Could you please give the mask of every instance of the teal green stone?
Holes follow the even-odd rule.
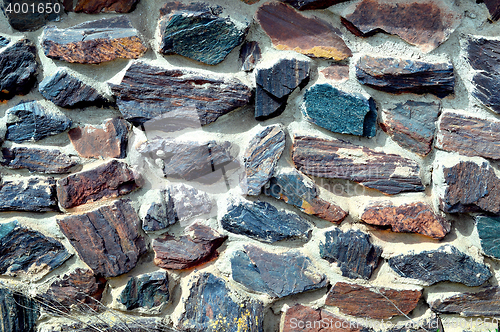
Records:
[[[481,242],[481,245],[485,254],[500,259],[500,217],[479,216],[475,218],[476,222],[476,225]]]

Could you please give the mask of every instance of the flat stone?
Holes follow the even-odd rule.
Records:
[[[424,203],[418,202],[416,203],[406,204],[398,206],[390,205],[372,205],[367,207],[360,218],[362,221],[371,225],[384,226],[389,226],[393,232],[400,232],[417,233],[437,239],[442,239],[448,234],[451,228],[451,222],[433,212],[432,206]]]
[[[360,278],[368,280],[378,265],[382,252],[382,248],[371,243],[369,235],[358,230],[349,230],[344,232],[337,228],[325,233],[325,242],[321,241],[319,246],[321,257],[331,263],[336,262],[341,271],[343,276],[353,279]]]
[[[336,81],[341,82],[345,81],[349,79],[349,66],[347,65],[341,65],[333,64],[335,65],[331,65],[320,71],[323,76],[328,79]]]
[[[435,49],[447,39],[461,23],[462,16],[456,9],[457,7],[441,0],[435,0],[423,2],[418,1],[410,2],[403,0],[388,1],[380,0],[363,0],[347,9],[343,15],[342,22],[354,35],[366,37],[373,35],[381,31],[398,36],[410,44],[418,46],[423,52],[429,52]]]
[[[274,125],[263,128],[250,141],[244,154],[245,168],[245,178],[240,185],[246,194],[256,196],[261,193],[261,189],[268,181],[272,175],[279,159],[285,147],[285,134],[279,125]]]
[[[7,129],[5,139],[19,143],[26,141],[38,141],[44,138],[62,133],[71,127],[72,123],[71,119],[56,109],[50,109],[46,107],[38,101],[19,103],[18,105],[11,108],[6,111],[7,119],[6,123]]]
[[[4,180],[0,188],[0,211],[19,211],[38,212],[59,211],[56,195],[56,181],[51,177],[32,177],[28,178],[11,180]]]
[[[427,102],[407,101],[403,103],[397,103],[394,107],[382,110],[381,115],[380,126],[384,132],[390,135],[395,142],[402,147],[422,156],[426,156],[432,149],[432,145],[436,129],[436,123],[441,111],[441,107],[439,103],[435,102]]]
[[[279,199],[283,200],[287,203],[297,207],[303,212],[307,214],[313,215],[331,222],[339,223],[347,216],[347,212],[335,204],[327,201],[319,197],[319,190],[313,181],[294,169],[286,170],[281,169],[275,173],[263,190],[263,194]]]
[[[247,22],[244,23],[236,22],[229,18],[219,16],[222,10],[219,6],[211,6],[207,3],[196,3],[184,4],[177,2],[167,2],[160,10],[159,28],[160,34],[160,43],[159,52],[166,54],[178,54],[209,65],[215,65],[223,61],[226,57],[234,48],[242,43],[247,33],[249,27]]]
[[[140,256],[146,252],[146,246],[143,239],[138,232],[140,221],[129,201],[119,200],[109,205],[103,206],[95,210],[81,214],[74,214],[57,220],[59,227],[77,252],[80,258],[92,269],[95,274],[107,277],[115,277],[128,272],[135,267]]]
[[[140,187],[137,176],[132,171],[127,164],[112,159],[111,161],[89,170],[70,175],[57,181],[57,195],[60,205],[66,209],[92,202],[105,198],[111,198],[121,196],[129,193]]]
[[[89,14],[95,14],[103,12],[127,13],[132,11],[135,7],[139,0],[78,0],[75,6],[73,6],[74,0],[69,0],[70,4],[65,10],[70,11],[81,12]]]
[[[59,174],[70,173],[72,168],[79,164],[75,158],[72,158],[58,150],[52,149],[44,149],[25,147],[13,147],[9,148],[1,148],[3,158],[0,162],[3,166],[13,169],[27,169],[31,172],[34,172],[50,174]]]
[[[129,310],[137,308],[145,308],[150,309],[155,308],[159,309],[169,302],[170,298],[168,277],[166,272],[162,271],[155,272],[149,273],[139,275],[139,276],[130,278],[120,295],[120,302]]]
[[[239,57],[241,65],[241,70],[246,71],[252,71],[260,60],[261,58],[261,50],[258,43],[254,41],[246,42],[242,45],[240,51],[240,55]]]
[[[477,231],[481,242],[481,246],[485,254],[500,259],[500,239],[498,231],[500,228],[500,217],[482,216],[476,216],[475,218]]]
[[[423,191],[424,187],[419,176],[420,168],[415,161],[393,154],[388,154],[352,144],[344,141],[335,139],[329,140],[305,136],[295,136],[292,148],[292,159],[296,168],[303,173],[317,177],[340,179],[345,179],[357,182],[368,188],[376,189],[389,195],[405,192]]]
[[[126,158],[126,150],[128,141],[129,125],[126,121],[120,118],[113,118],[111,119],[105,120],[101,126],[86,125],[85,127],[78,127],[71,129],[68,133],[72,145],[81,157],[90,158]]]
[[[139,212],[142,222],[142,229],[146,232],[152,232],[165,229],[169,226],[175,224],[178,220],[175,209],[174,200],[170,192],[170,188],[163,190],[157,190],[148,192],[147,196],[152,197],[150,201],[141,205]]]
[[[302,110],[303,115],[308,121],[333,132],[345,134],[349,134],[368,137],[372,137],[376,135],[377,119],[377,112],[374,100],[370,97],[369,99],[359,94],[348,93],[338,89],[329,84],[316,84],[306,90]]]
[[[218,257],[217,250],[227,238],[227,236],[223,236],[214,230],[206,226],[199,224],[193,224],[187,229],[192,235],[186,235],[176,238],[168,234],[162,237],[153,240],[152,245],[155,255],[154,263],[161,268],[179,270],[191,268],[209,261]]]
[[[427,284],[431,285],[443,281],[457,282],[472,287],[481,285],[489,279],[492,275],[487,265],[475,261],[471,256],[459,251],[456,247],[449,245],[445,245],[435,250],[423,251],[417,254],[412,253],[404,255],[394,256],[388,260],[389,266],[399,275],[406,278],[410,278],[422,281]]]
[[[53,238],[48,237],[37,231],[28,228],[15,221],[0,224],[0,274],[13,277],[23,276],[25,275],[40,278],[61,265],[72,256],[61,243]]]
[[[235,302],[236,296],[231,296],[231,292],[224,280],[209,273],[203,273],[195,277],[190,287],[190,291],[189,295],[185,301],[185,310],[179,321],[179,328],[184,331],[199,331],[212,332],[229,331],[233,332],[240,331],[264,332],[264,310],[262,302],[255,300],[244,300]]]
[[[283,211],[279,211],[271,204],[264,202],[257,202],[253,203],[242,203],[232,205],[228,208],[228,212],[221,218],[221,224],[224,229],[233,233],[244,235],[262,242],[271,243],[283,240],[290,240],[297,239],[303,241],[308,241],[311,235],[312,229],[312,225],[305,219],[293,213]]]
[[[23,39],[4,49],[0,54],[0,101],[4,101],[12,98],[16,95],[25,95],[30,92],[30,91],[37,81],[36,79],[38,66],[36,54],[36,46],[29,40]]]
[[[40,315],[38,306],[36,301],[21,294],[0,286],[0,330],[5,331],[15,331],[26,332],[35,331],[36,327],[36,322]]]
[[[49,21],[59,21],[64,10],[63,6],[59,0],[28,0],[21,2],[14,0],[3,0],[1,7],[2,11],[5,15],[11,27],[16,30],[24,32],[27,31],[34,31],[45,25]],[[38,11],[39,5],[43,6],[43,10]],[[14,5],[17,4],[22,5],[22,7],[18,8]],[[44,10],[48,8],[52,9],[49,14],[49,10]],[[23,6],[25,4],[28,6]]]
[[[500,313],[500,289],[496,286],[484,288],[477,292],[463,292],[459,294],[429,302],[432,311],[442,314],[458,314],[465,317],[481,316],[486,317],[497,317]]]
[[[129,122],[139,125],[175,110],[181,113],[177,116],[190,116],[194,114],[198,116],[198,124],[204,126],[215,121],[223,115],[248,103],[251,96],[251,89],[246,85],[235,79],[228,79],[221,76],[212,75],[208,76],[205,72],[177,68],[173,69],[157,67],[140,62],[134,62],[127,70],[120,85],[110,85],[116,96],[119,110]]]
[[[352,52],[342,39],[342,35],[339,29],[334,27],[329,23],[316,17],[306,17],[286,4],[277,2],[269,2],[260,6],[256,14],[256,18],[259,23],[266,34],[270,37],[274,47],[280,50],[291,50],[316,58],[320,58],[333,59],[338,61],[346,59],[352,56]]]
[[[231,259],[231,267],[233,280],[243,285],[250,290],[256,292],[265,293],[274,298],[279,298],[325,287],[327,283],[326,276],[319,271],[312,263],[310,258],[302,255],[299,251],[291,250],[282,254],[275,254],[261,249],[252,245],[246,245],[243,252],[240,250],[236,251]]]
[[[356,63],[356,76],[360,83],[381,91],[398,94],[400,93],[433,94],[440,98],[442,98],[454,93],[454,85],[455,79],[452,63],[431,63],[407,59],[387,58],[364,56]]]
[[[500,17],[500,2],[497,0],[483,0],[491,16],[491,20],[493,21],[497,21]]]
[[[378,319],[388,319],[394,316],[403,315],[408,315],[417,305],[422,295],[422,290],[401,290],[385,288],[366,287],[361,285],[352,284],[341,282],[337,282],[328,292],[325,304],[339,308],[340,312],[344,314],[359,317]]]
[[[465,213],[469,212],[482,211],[496,214],[500,214],[500,180],[496,175],[492,167],[484,162],[481,166],[470,161],[461,162],[452,167],[443,169],[445,184],[445,192],[443,197],[440,197],[440,206],[441,210],[447,213]]]
[[[0,47],[4,47],[8,45],[10,43],[10,39],[6,37],[2,36],[0,36]]]
[[[142,56],[147,50],[146,44],[141,41],[138,31],[133,27],[129,19],[125,15],[116,17],[86,22],[69,28],[61,29],[53,26],[47,27],[43,30],[41,42],[44,53],[47,57],[72,63],[98,64],[104,62],[120,58],[125,59],[136,59]]]
[[[282,2],[286,3],[295,8],[299,10],[324,9],[336,4],[347,1],[348,0],[279,0]]]
[[[43,79],[39,86],[39,91],[44,97],[60,107],[69,108],[81,108],[89,106],[104,106],[110,102],[95,88],[90,85],[85,83],[79,78],[64,68],[60,68],[54,75],[48,76]]]

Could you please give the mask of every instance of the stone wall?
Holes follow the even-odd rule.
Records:
[[[1,177],[0,198],[0,322],[2,331],[481,331],[497,329],[500,312],[499,266],[500,160],[500,50],[498,1],[432,0],[320,0],[173,2],[146,0],[3,0],[0,22]]]

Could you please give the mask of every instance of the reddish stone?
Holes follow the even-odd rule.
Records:
[[[498,0],[483,0],[491,16],[491,20],[496,21],[500,18],[500,1]]]
[[[135,7],[139,0],[78,0],[74,9],[75,12],[81,12],[89,14],[96,14],[102,12],[106,12],[127,13],[132,11]],[[73,11],[72,0],[70,7],[66,7],[66,10]]]
[[[340,81],[340,82],[345,81],[349,79],[349,66],[345,65],[330,65],[330,66],[320,71],[323,75],[326,78],[331,80]]]

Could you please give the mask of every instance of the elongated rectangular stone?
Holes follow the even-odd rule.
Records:
[[[135,7],[139,0],[77,0],[75,6],[73,7],[74,0],[66,0],[65,3],[70,1],[70,5],[66,7],[66,10],[69,11],[81,12],[89,14],[97,14],[102,12],[106,12],[127,13],[132,11]]]
[[[71,172],[71,169],[79,163],[76,160],[62,153],[58,150],[54,150],[25,147],[14,147],[10,148],[2,148],[2,155],[3,159],[0,163],[6,167],[16,169],[27,169],[32,172],[35,172],[51,174],[62,174]]]
[[[476,216],[475,218],[477,231],[481,242],[481,246],[483,250],[486,255],[494,257],[500,260],[500,238],[499,234],[500,230],[500,217],[487,216],[483,215],[481,216]]]
[[[479,316],[488,317],[498,317],[500,314],[500,288],[497,286],[491,286],[476,292],[465,292],[455,295],[446,297],[429,302],[429,305],[433,311],[442,314],[459,314],[460,316],[471,317]]]
[[[36,328],[36,323],[40,313],[39,307],[36,302],[36,301],[24,295],[1,286],[0,291],[0,331],[34,331]]]
[[[38,212],[59,211],[56,195],[56,181],[51,177],[44,178],[40,177],[31,177],[31,178],[15,180],[4,180],[0,188],[0,211],[23,211]]]

